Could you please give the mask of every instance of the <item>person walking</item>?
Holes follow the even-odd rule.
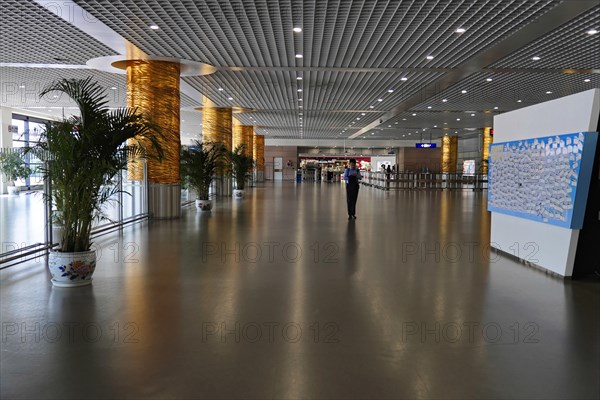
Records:
[[[362,178],[355,159],[349,159],[349,166],[345,170],[343,177],[346,183],[347,204],[348,216],[348,220],[356,219],[356,204],[358,196],[359,190],[359,182]]]

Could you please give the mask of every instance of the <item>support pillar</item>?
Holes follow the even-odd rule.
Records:
[[[218,143],[223,143],[226,150],[231,151],[233,146],[232,127],[232,108],[222,107],[208,107],[206,106],[202,108],[203,115],[202,134],[202,139],[203,143],[209,142]],[[217,178],[215,182],[216,188],[216,194],[222,196],[227,196],[231,195],[231,180],[229,176],[229,168],[223,166],[217,170]]]
[[[255,182],[264,182],[264,176],[265,162],[264,155],[265,139],[263,135],[254,134],[253,147],[253,157],[256,163],[255,178]]]
[[[179,168],[180,140],[180,64],[176,62],[153,60],[127,60],[125,64],[127,79],[127,95],[128,107],[135,108],[158,127],[161,134],[158,139],[164,154],[162,160],[147,158],[148,200],[149,212],[156,218],[178,218],[181,213],[181,188]],[[128,170],[130,179],[139,180],[143,178],[143,169],[141,163],[133,163]],[[148,146],[150,141],[142,139],[143,143]]]
[[[446,135],[442,137],[442,173],[457,173],[458,146],[458,136],[450,136]]]
[[[482,142],[482,164],[481,173],[486,174],[488,173],[488,169],[489,151],[490,146],[493,142],[493,137],[491,134],[491,127],[485,127],[483,131]]]
[[[0,148],[13,148],[12,138],[12,134],[9,130],[9,127],[12,123],[12,109],[7,107],[0,107]],[[4,176],[0,175],[0,194],[4,194],[7,193],[7,182],[4,181]]]

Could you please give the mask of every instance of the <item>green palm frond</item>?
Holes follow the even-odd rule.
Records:
[[[40,142],[34,147],[30,149],[39,159],[46,162],[41,171],[47,179],[51,179],[52,187],[51,199],[58,211],[55,220],[63,226],[62,251],[69,252],[87,251],[90,247],[90,237],[93,221],[105,219],[103,207],[110,202],[114,202],[119,190],[114,184],[114,178],[124,170],[129,162],[141,157],[162,158],[163,152],[159,144],[159,129],[134,109],[126,108],[108,111],[105,91],[99,84],[88,78],[83,80],[65,79],[55,82],[43,90],[41,96],[54,91],[60,91],[71,97],[79,107],[81,115],[47,123]]]

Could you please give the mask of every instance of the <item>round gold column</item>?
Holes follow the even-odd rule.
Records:
[[[179,90],[180,74],[180,64],[172,62],[151,60],[131,60],[126,62],[127,82],[127,97],[128,107],[137,109],[159,128],[161,134],[157,137],[162,148],[164,155],[162,160],[147,159],[147,165],[148,181],[153,183],[168,184],[178,183],[180,179],[179,168],[180,140],[180,94]],[[142,179],[142,173],[139,163],[131,166],[129,171],[131,179],[138,180]],[[142,144],[149,145],[149,140],[142,140]]]
[[[234,124],[233,127],[233,132],[232,139],[233,137],[232,146],[233,151],[240,145],[245,145],[245,149],[244,151],[247,155],[252,156],[253,154],[253,146],[252,148],[253,140],[253,126]]]
[[[227,150],[232,150],[232,109],[223,107],[204,107],[202,110],[202,142],[222,142]]]
[[[450,136],[446,135],[442,137],[442,173],[455,173],[457,170],[458,148],[458,136]]]
[[[265,140],[264,135],[255,134],[253,142],[253,158],[256,164],[256,181],[261,183],[264,179],[264,173],[265,163],[264,154]]]
[[[489,147],[493,142],[493,137],[491,134],[491,127],[485,127],[483,131],[482,144],[482,166],[481,171],[484,175],[488,173]]]
[[[127,97],[128,107],[135,108],[159,128],[160,134],[157,138],[163,152],[163,158],[158,160],[151,157],[147,158],[148,200],[149,212],[156,218],[168,218],[179,217],[181,210],[180,200],[181,192],[179,167],[180,143],[180,64],[176,62],[157,60],[126,60],[125,65],[127,77]],[[143,166],[139,163],[132,163],[129,169],[129,178],[135,180],[143,179]],[[149,147],[149,140],[141,138],[141,143]]]

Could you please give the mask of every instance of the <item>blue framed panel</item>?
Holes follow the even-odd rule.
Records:
[[[489,153],[488,186],[488,210],[572,229],[582,229],[593,164],[598,138],[598,132],[580,132],[567,134],[491,144]]]

